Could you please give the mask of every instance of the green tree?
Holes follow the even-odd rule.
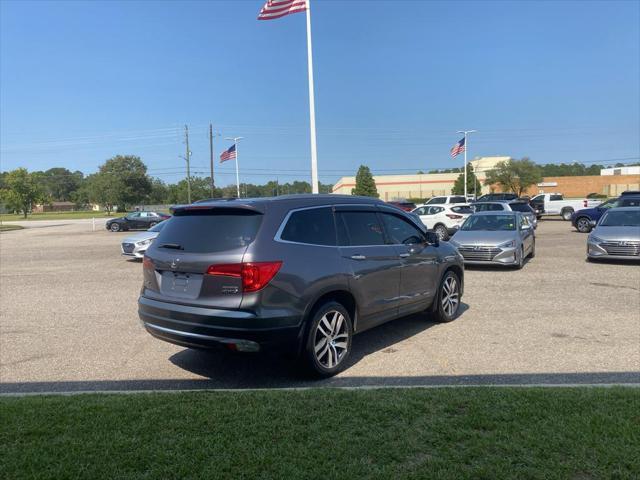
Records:
[[[191,177],[191,200],[194,201],[211,198],[210,177]],[[168,186],[167,203],[174,204],[186,204],[188,201],[188,189],[187,180],[183,179],[176,184],[172,184]],[[222,190],[218,188],[214,188],[214,198],[222,198]],[[235,193],[235,184],[232,189]]]
[[[373,176],[369,168],[365,165],[361,165],[358,170],[356,177],[356,183],[355,188],[352,189],[352,195],[365,196],[378,198],[379,196]]]
[[[485,185],[498,185],[503,192],[511,192],[515,193],[519,196],[523,195],[529,187],[543,180],[540,167],[526,157],[519,160],[513,160],[498,162],[494,169],[488,171],[486,175]]]
[[[3,177],[2,199],[10,209],[23,213],[24,219],[37,202],[43,201],[44,195],[39,177],[34,173],[30,173],[24,168],[19,168],[9,172]]]
[[[472,164],[469,163],[467,166],[467,193],[477,195],[481,192],[481,185],[480,181],[476,177]],[[456,180],[452,189],[452,195],[464,195],[464,173],[461,173]]]
[[[147,167],[139,157],[130,155],[124,156],[119,155],[109,159],[99,167],[99,172],[91,176],[88,180],[88,195],[91,201],[102,204],[109,213],[117,205],[118,209],[124,210],[130,205],[142,202],[151,193],[152,185],[147,173]]]
[[[151,181],[151,190],[148,199],[148,203],[153,205],[157,205],[169,203],[168,196],[169,198],[169,189],[167,185],[161,179],[157,178],[153,178]]]
[[[48,201],[69,201],[73,199],[73,195],[80,187],[82,183],[84,175],[79,171],[72,172],[65,168],[59,167],[55,167],[49,169],[41,174],[42,181],[42,185]]]

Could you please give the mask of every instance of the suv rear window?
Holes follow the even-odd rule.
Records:
[[[263,215],[257,212],[238,209],[228,209],[211,209],[178,211],[165,226],[154,243],[160,248],[171,248],[186,252],[197,253],[206,253],[227,251],[248,246],[255,238],[260,226]]]
[[[327,207],[325,208],[318,208],[296,211],[291,214],[287,223],[280,236],[282,240],[301,243],[310,244],[332,246],[336,246],[336,235],[332,209]]]
[[[528,204],[522,203],[510,203],[509,205],[512,211],[514,211],[526,213],[531,213],[531,209]]]

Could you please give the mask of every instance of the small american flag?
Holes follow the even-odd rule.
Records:
[[[307,8],[307,0],[268,0],[262,8],[258,16],[258,20],[265,20],[276,19],[293,13],[304,12]]]
[[[233,145],[223,152],[220,156],[220,163],[237,158],[236,153],[236,146],[234,143]]]
[[[451,157],[453,158],[457,156],[459,154],[464,152],[465,150],[465,138],[463,137],[462,139],[457,142],[451,150]]]

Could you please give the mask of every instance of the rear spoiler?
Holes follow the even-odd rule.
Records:
[[[257,205],[251,202],[229,201],[222,200],[204,204],[175,205],[170,207],[171,214],[179,216],[187,215],[191,212],[198,214],[206,214],[207,212],[222,211],[226,213],[230,213],[234,210],[238,211],[238,213],[243,213],[264,214],[264,207],[261,205]]]

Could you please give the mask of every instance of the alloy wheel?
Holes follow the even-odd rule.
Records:
[[[344,358],[348,350],[349,333],[348,326],[342,313],[335,310],[330,310],[318,322],[314,339],[314,350],[318,363],[324,367],[331,369],[338,365]]]
[[[120,229],[120,225],[116,223],[112,223],[110,227],[110,230],[114,232],[118,232]]]
[[[438,226],[437,228],[436,226],[435,232],[439,240],[443,241],[446,240],[448,235],[446,229],[442,226]]]
[[[441,304],[443,309],[447,316],[452,317],[456,313],[460,299],[459,298],[459,290],[458,283],[455,277],[449,276],[444,280],[442,287]]]
[[[591,227],[590,220],[586,218],[582,217],[583,218],[578,219],[576,223],[577,230],[582,233],[588,233],[591,229]]]

